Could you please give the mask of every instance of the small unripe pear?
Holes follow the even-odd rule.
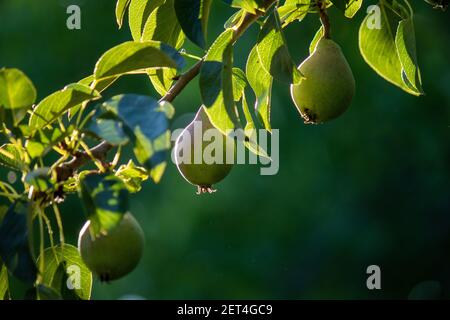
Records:
[[[224,135],[212,125],[203,106],[201,106],[194,119],[182,132],[178,138],[175,145],[174,152],[176,164],[179,171],[188,182],[198,187],[198,193],[214,192],[213,185],[224,179],[232,169],[233,165],[227,158],[233,159],[234,153],[234,141],[230,138]],[[204,134],[209,130],[213,130],[208,133],[214,133],[214,136],[221,139],[222,143],[217,145],[221,150],[214,150],[214,161],[207,161],[205,158],[206,155],[205,150],[210,144],[215,142],[215,138],[211,141],[205,141]]]
[[[300,64],[299,69],[305,78],[298,85],[291,85],[291,93],[292,99],[304,120],[305,123],[321,123],[335,118],[339,116],[347,110],[355,93],[355,81],[350,67],[338,44],[332,40],[322,37],[318,42],[312,54],[304,61]]]
[[[89,232],[90,221],[87,221],[80,232],[78,240],[78,246],[80,254],[87,267],[97,275],[98,275],[101,281],[109,281],[117,279],[131,272],[137,265],[143,253],[144,241],[144,234],[142,229],[137,221],[130,213],[126,213],[118,224],[106,234],[101,234],[94,239]]]

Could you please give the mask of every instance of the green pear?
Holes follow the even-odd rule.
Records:
[[[207,192],[211,193],[215,191],[212,186],[225,178],[229,173],[233,166],[232,161],[226,159],[229,157],[234,160],[234,141],[230,138],[225,136],[217,129],[212,124],[209,119],[204,106],[201,106],[194,119],[182,132],[176,141],[174,150],[175,160],[178,170],[187,181],[192,184],[197,186],[198,190],[198,194]],[[204,134],[208,131],[221,139],[215,145],[219,147],[212,152],[214,159],[210,160],[204,159],[208,154],[204,151],[210,148],[212,143],[216,142],[216,138],[212,138],[211,141],[205,141]]]
[[[124,215],[119,223],[111,230],[94,238],[89,231],[90,221],[87,221],[80,232],[78,240],[78,246],[80,254],[87,267],[97,275],[98,275],[101,281],[109,281],[117,279],[131,272],[137,265],[142,255],[144,246],[144,234],[142,229],[132,214],[128,212]]]
[[[332,40],[322,37],[318,42],[313,52],[306,60],[302,62],[298,68],[305,78],[298,85],[291,85],[291,96],[305,123],[321,123],[335,118],[339,116],[347,110],[355,93],[355,81],[350,67],[339,45]]]

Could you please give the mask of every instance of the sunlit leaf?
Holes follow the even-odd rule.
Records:
[[[235,128],[238,124],[233,95],[232,72],[233,65],[232,52],[232,48],[233,30],[229,29],[221,34],[211,46],[202,65],[200,72],[200,91],[203,103],[206,107],[206,111],[213,125],[225,134],[228,130]]]
[[[8,168],[20,171],[24,170],[27,166],[25,157],[24,156],[24,150],[20,146],[13,144],[5,144],[0,147],[0,165],[8,166]]]
[[[38,130],[53,122],[65,112],[71,108],[76,106],[83,102],[100,98],[100,95],[97,91],[93,90],[87,86],[79,84],[71,84],[45,98],[35,107],[29,121],[29,125],[32,130]]]
[[[116,12],[116,20],[119,27],[120,29],[122,26],[124,17],[129,4],[131,0],[117,0],[115,14]]]
[[[157,8],[164,3],[164,0],[131,0],[129,7],[129,25],[132,36],[135,41],[140,41],[144,27],[151,13]]]
[[[362,5],[363,1],[364,0],[332,0],[333,4],[342,11],[347,18],[352,18],[359,10]]]
[[[277,11],[275,10],[267,19],[262,28],[258,36],[257,52],[263,68],[275,79],[288,84],[297,84],[302,80],[302,75],[294,63],[288,51]]]
[[[173,48],[163,43],[155,41],[147,41],[145,42],[125,42],[107,51],[98,61],[95,68],[94,75],[97,80],[105,78],[118,76],[129,73],[145,73],[147,69],[154,68],[172,68],[179,69],[183,67],[184,63],[183,57]]]
[[[265,71],[259,59],[256,46],[255,46],[250,53],[247,61],[246,72],[247,79],[255,94],[256,99],[255,106],[255,110],[258,116],[258,118],[266,130],[271,131],[270,115],[271,105],[271,96],[273,79],[270,74]]]
[[[0,107],[3,107],[7,109],[19,109],[28,108],[32,106],[36,99],[36,90],[30,79],[21,71],[17,69],[10,69],[2,68],[0,71]]]
[[[373,69],[383,78],[407,92],[414,95],[419,95],[423,94],[421,87],[420,72],[416,62],[415,51],[415,41],[414,32],[412,24],[412,13],[397,2],[395,6],[389,5],[383,1],[374,9],[376,10],[368,14],[362,23],[359,30],[359,45],[361,53],[364,59],[369,65]]]
[[[73,246],[69,244],[65,244],[63,248],[61,245],[45,249],[44,254],[44,271],[41,283],[55,290],[64,300],[89,300],[91,295],[93,277],[91,272],[82,260],[77,247]],[[39,257],[38,262],[39,263],[42,257]]]
[[[174,6],[174,0],[166,0],[164,3],[151,13],[145,24],[140,41],[146,41],[153,40],[162,42],[176,49],[178,49],[184,44],[185,36],[177,19]],[[164,24],[160,22],[164,20]]]
[[[137,192],[141,190],[141,186],[144,181],[148,179],[149,175],[146,169],[135,165],[131,159],[127,164],[121,165],[117,170],[115,175],[121,179],[124,183],[128,190],[133,193]]]

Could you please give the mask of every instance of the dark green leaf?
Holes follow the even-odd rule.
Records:
[[[122,121],[124,129],[134,147],[133,149],[138,161],[147,168],[151,170],[151,177],[155,182],[159,182],[166,166],[166,157],[171,145],[170,142],[170,133],[168,120],[167,107],[151,97],[138,95],[121,95],[112,98],[103,104],[103,109],[116,115],[118,121]]]
[[[129,73],[145,73],[147,69],[156,68],[172,68],[181,69],[184,64],[184,59],[176,50],[166,44],[155,41],[148,41],[144,42],[125,42],[107,51],[98,61],[95,70],[94,75],[97,80],[105,78],[118,76]]]
[[[128,143],[129,139],[123,128],[123,124],[121,121],[117,121],[117,118],[115,114],[110,112],[102,113],[100,113],[92,118],[85,130],[87,132],[93,134],[99,138],[102,139],[115,146],[124,145]]]
[[[441,284],[437,281],[425,281],[418,283],[411,291],[408,296],[409,301],[410,300],[437,300],[441,299],[442,289]]]
[[[257,48],[258,55],[264,69],[275,79],[288,84],[297,84],[302,80],[302,75],[294,63],[288,51],[277,11],[275,10],[268,18],[264,24],[259,34]]]
[[[90,220],[90,231],[93,236],[109,231],[117,225],[121,220],[123,216],[128,210],[128,192],[125,186],[120,179],[111,174],[89,174],[80,178],[80,196],[83,202],[87,218]]]
[[[0,225],[0,256],[3,262],[14,276],[23,281],[30,283],[35,281],[37,274],[37,269],[31,254],[28,237],[29,233],[29,224],[32,207],[31,203],[17,201],[11,205],[5,215]]]
[[[247,79],[254,92],[256,97],[255,108],[258,118],[263,125],[266,130],[271,131],[270,117],[271,97],[273,79],[270,74],[267,73],[262,66],[257,51],[257,47],[255,46],[250,53],[247,61],[246,70]]]
[[[22,109],[31,107],[36,99],[36,90],[30,79],[21,71],[17,69],[10,69],[2,68],[0,71],[0,107],[3,107],[7,109]]]
[[[206,111],[213,125],[223,133],[225,133],[239,125],[236,113],[233,95],[232,72],[233,65],[232,56],[232,51],[233,29],[228,29],[221,34],[212,45],[207,54],[200,71],[200,91],[203,103],[206,107]]]
[[[60,245],[52,248],[47,248],[44,252],[44,271],[41,283],[53,289],[60,294],[63,299],[68,300],[89,300],[91,295],[93,277],[91,272],[82,260],[82,259],[77,248],[69,244],[65,244],[63,248]],[[39,257],[38,264],[40,261],[41,257]]]
[[[68,110],[86,101],[93,100],[100,98],[100,95],[97,91],[93,90],[87,86],[79,84],[72,84],[67,86],[63,89],[52,94],[40,102],[34,109],[29,121],[29,125],[32,130],[37,130],[46,126],[54,121]]]
[[[205,48],[206,42],[207,27],[210,8],[212,1],[210,0],[174,0],[174,5],[177,18],[185,35],[193,42],[202,48]]]

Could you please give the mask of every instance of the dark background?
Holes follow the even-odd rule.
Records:
[[[259,166],[236,166],[214,195],[196,196],[194,188],[183,180],[172,163],[158,186],[148,181],[141,192],[131,196],[132,211],[144,228],[146,236],[146,252],[137,269],[128,276],[109,285],[94,281],[93,299],[138,298],[155,299],[232,298],[270,299],[327,298],[406,298],[417,284],[430,297],[450,297],[450,122],[449,13],[434,10],[423,1],[411,1],[416,11],[415,22],[418,54],[426,96],[414,97],[387,83],[370,69],[359,54],[357,32],[368,5],[376,1],[365,1],[362,10],[350,21],[334,8],[330,9],[334,38],[342,47],[356,77],[357,91],[350,110],[337,120],[321,126],[304,125],[291,101],[287,85],[275,84],[273,93],[272,126],[280,129],[280,172],[274,176],[259,176]],[[96,60],[108,49],[131,38],[126,22],[123,30],[117,30],[114,13],[115,1],[0,0],[0,67],[15,67],[24,71],[36,85],[39,99],[92,73]],[[317,15],[311,14],[303,22],[293,24],[285,31],[292,55],[298,64],[307,56],[309,43],[319,26]],[[84,222],[81,205],[75,195],[62,205],[67,241],[75,245],[78,232]],[[156,94],[145,76],[127,76],[105,93],[106,97],[121,93]],[[195,111],[201,103],[196,80],[174,102],[178,116]],[[210,20],[209,40],[221,33],[223,24],[234,11],[219,1],[215,1]],[[244,67],[248,52],[255,42],[257,29],[254,25],[239,42],[235,51],[235,65]],[[66,28],[66,6],[79,3],[82,11],[82,30],[71,31]],[[366,267],[372,264],[380,265],[382,275],[382,290],[369,291],[366,287]],[[19,283],[13,281],[13,293],[23,289]],[[1,168],[0,178],[6,180],[7,170]],[[188,43],[186,49],[200,52]]]

